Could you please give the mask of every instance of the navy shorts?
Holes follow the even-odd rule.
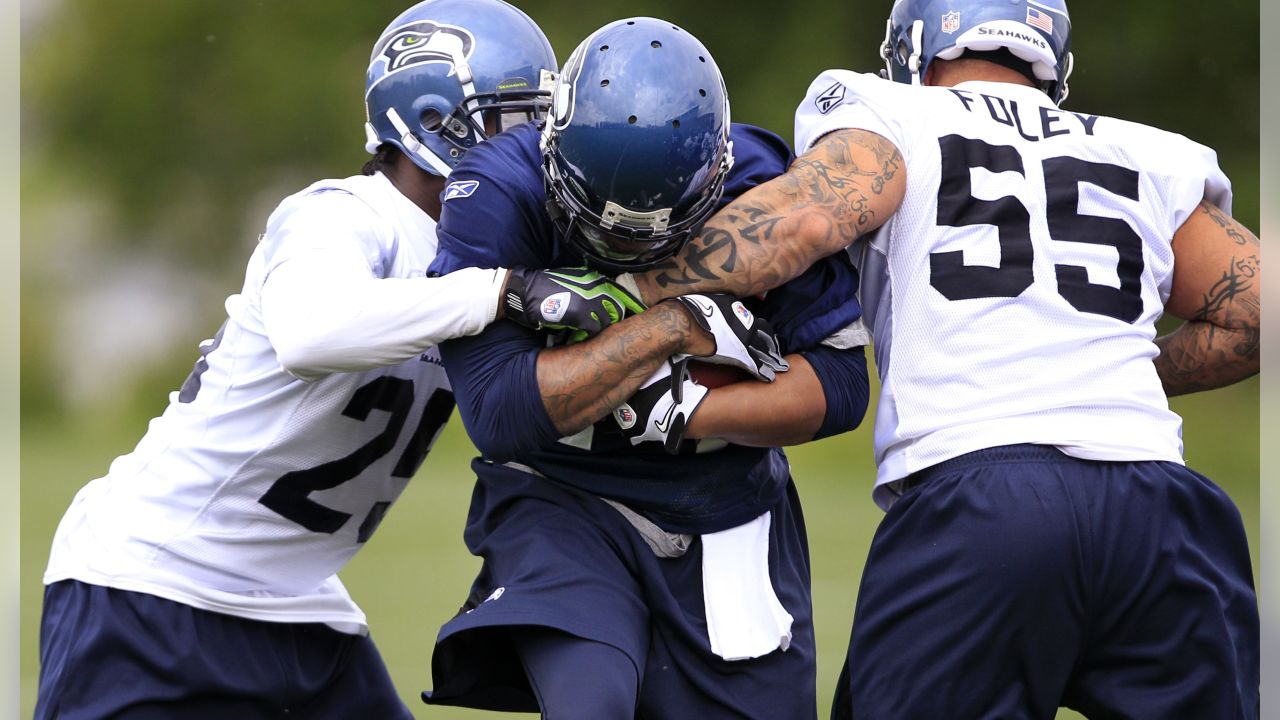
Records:
[[[398,697],[383,662],[370,637],[340,633],[323,624],[262,622],[209,612],[154,596],[71,581],[60,581],[46,587],[41,625],[40,674],[36,719],[97,720],[101,718],[211,720],[270,718],[334,719],[369,718],[412,719],[412,714]]]
[[[1259,710],[1259,617],[1246,538],[1239,512],[1228,496],[1204,476],[1173,462],[1101,462],[1073,459],[1048,446],[1015,445],[976,452],[947,461],[909,478],[909,487],[887,513],[875,535],[860,585],[849,652],[831,717],[863,720],[957,718],[1053,718],[1060,704],[1098,718],[1257,718]]]
[[[793,484],[773,508],[769,572],[779,599],[793,618],[791,647],[753,660],[728,662],[712,654],[706,628],[701,581],[701,544],[695,539],[688,551],[678,558],[657,558],[633,526],[615,509],[597,498],[512,468],[477,465],[478,479],[464,536],[471,551],[485,560],[464,609],[440,631],[432,662],[433,691],[422,694],[428,703],[536,713],[539,709],[511,639],[510,628],[524,626],[550,628],[620,649],[632,661],[638,687],[637,718],[814,718],[816,714],[816,675],[808,551],[803,520]]]

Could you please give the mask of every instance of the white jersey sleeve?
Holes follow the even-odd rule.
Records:
[[[272,215],[263,239],[262,309],[267,332],[285,369],[304,380],[335,372],[347,372],[397,363],[449,338],[476,334],[494,320],[505,270],[470,268],[439,278],[427,278],[417,272],[400,278],[389,264],[398,254],[395,226],[364,199],[343,190],[328,189],[307,193],[284,205]],[[424,237],[434,237],[434,223],[422,216],[432,228],[423,228]]]
[[[899,121],[893,96],[903,87],[872,75],[856,73],[845,70],[827,70],[818,76],[811,84],[795,115],[795,145],[797,155],[803,155],[828,133],[844,129],[861,129],[876,133],[891,141],[905,154],[909,140],[904,127]],[[859,92],[869,83],[876,92]]]
[[[1168,297],[1174,265],[1171,237],[1204,198],[1230,211],[1230,187],[1211,150],[1176,134],[1121,120],[1060,109],[1034,87],[972,81],[953,88],[909,86],[847,71],[827,71],[815,81],[796,112],[796,146],[803,153],[831,132],[851,128],[875,132],[895,143],[904,158],[908,189],[898,212],[877,232],[849,248],[861,274],[860,298],[872,332],[881,386],[875,421],[876,501],[887,508],[902,477],[952,457],[983,448],[1018,443],[1050,444],[1073,456],[1102,460],[1181,460],[1181,420],[1170,410],[1153,363],[1155,324]]]
[[[425,278],[436,247],[434,222],[380,175],[320,182],[281,203],[252,256],[241,292],[226,299],[227,320],[215,337],[204,343],[193,371],[132,452],[115,459],[107,474],[81,489],[57,529],[45,582],[70,579],[155,595],[215,612],[277,622],[323,622],[348,632],[364,632],[366,619],[335,574],[370,538],[421,463],[453,411],[454,401],[434,340],[479,329],[492,318],[486,299],[497,296],[491,270],[468,277]]]

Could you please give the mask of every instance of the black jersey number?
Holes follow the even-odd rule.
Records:
[[[409,414],[414,396],[414,384],[411,380],[390,376],[380,376],[356,390],[342,414],[357,421],[366,422],[373,410],[387,413],[387,423],[379,434],[347,456],[308,469],[289,472],[278,479],[259,500],[261,504],[312,531],[333,534],[351,518],[351,514],[327,507],[309,498],[310,493],[333,488],[355,478],[373,463],[387,454],[395,446]],[[410,478],[425,459],[432,440],[448,420],[454,406],[453,393],[438,388],[430,397],[415,431],[390,474],[395,477]],[[368,511],[358,531],[358,542],[369,539],[391,503],[379,501]]]
[[[1032,261],[1034,254],[1028,209],[1016,197],[1007,196],[994,200],[977,199],[973,196],[970,169],[983,168],[995,173],[1014,172],[1026,176],[1021,157],[1013,146],[994,145],[957,135],[940,137],[942,179],[938,191],[937,224],[954,227],[985,225],[997,227],[1001,262],[995,267],[965,264],[962,250],[930,253],[930,284],[950,300],[1018,296],[1033,283]],[[1092,243],[1117,248],[1119,288],[1090,283],[1085,267],[1055,264],[1057,290],[1076,310],[1112,317],[1132,324],[1142,313],[1140,277],[1144,266],[1141,238],[1124,220],[1082,214],[1078,213],[1079,185],[1085,181],[1106,191],[1136,201],[1138,197],[1139,173],[1118,165],[1086,161],[1070,157],[1056,157],[1043,160],[1049,233],[1053,241]]]

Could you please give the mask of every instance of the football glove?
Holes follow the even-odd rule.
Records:
[[[707,394],[708,389],[692,381],[687,371],[687,360],[669,360],[661,365],[628,401],[613,411],[613,418],[633,446],[648,442],[659,442],[668,453],[674,454],[679,451],[690,419]]]
[[[516,268],[510,270],[503,298],[505,316],[521,325],[537,330],[569,331],[570,341],[586,340],[626,317],[643,311],[645,307],[637,298],[599,273],[585,268],[569,268],[546,270]]]
[[[715,338],[716,352],[710,356],[698,356],[699,360],[741,368],[759,380],[772,383],[777,372],[786,372],[790,366],[781,354],[777,339],[769,322],[765,319],[755,315],[739,300],[728,294],[682,295],[676,299],[687,307],[699,326]]]

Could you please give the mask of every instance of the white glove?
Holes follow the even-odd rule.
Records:
[[[663,363],[628,401],[613,411],[613,418],[633,446],[646,442],[660,442],[668,453],[674,454],[678,452],[690,419],[707,394],[708,389],[692,381],[687,371],[687,360],[671,361]]]
[[[694,294],[675,298],[686,306],[700,327],[713,335],[716,343],[715,353],[710,356],[698,356],[703,361],[739,367],[763,382],[773,382],[776,372],[786,372],[790,366],[782,356],[777,339],[769,322],[762,317],[755,316],[741,301],[729,295],[720,294],[700,295]],[[680,354],[676,360],[689,356]]]

